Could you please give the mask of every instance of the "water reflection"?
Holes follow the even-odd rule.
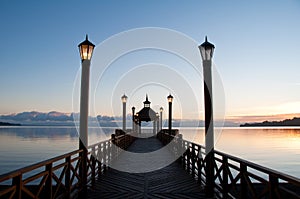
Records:
[[[79,141],[79,137],[75,127],[6,127],[0,127],[0,174],[1,174],[35,163],[41,161],[78,149]],[[114,128],[107,128],[100,130],[97,128],[89,128],[89,143],[92,144],[109,138],[111,133],[114,132]]]
[[[215,132],[215,148],[218,150],[272,168],[294,176],[300,177],[300,128],[234,128],[225,128]],[[75,127],[10,127],[6,128],[2,127],[0,130],[0,174],[2,174],[34,163],[78,149],[78,134]],[[89,143],[92,144],[110,138],[110,134],[114,132],[114,128],[89,128]],[[204,145],[204,128],[181,128],[180,131],[185,139]]]

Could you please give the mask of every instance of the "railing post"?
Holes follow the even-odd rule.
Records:
[[[101,151],[102,147],[101,148],[102,144],[101,142],[99,145],[98,143],[98,147],[97,151],[98,150],[97,156],[97,160],[98,166],[97,164],[98,168],[97,170],[98,174],[98,179],[101,177],[102,173],[102,164],[101,166],[102,162],[101,159],[102,161],[102,149]]]
[[[123,135],[122,138],[122,142],[123,140],[122,144],[123,148],[121,149],[125,150],[126,146],[126,135]]]
[[[111,134],[111,140],[114,145],[115,143],[116,138],[114,137],[116,137],[115,134]]]
[[[127,134],[127,145],[126,150],[130,145],[130,136],[131,135]]]
[[[202,149],[201,145],[198,145],[198,151],[199,149],[198,154],[197,166],[198,168],[198,183],[201,184],[202,174],[202,167],[203,169],[202,163],[203,161],[201,149]]]
[[[97,168],[98,166],[97,171],[97,178],[100,179],[102,174],[102,162],[99,160],[97,160]]]
[[[53,199],[52,198],[52,163],[48,164],[46,166],[46,171],[48,172],[48,176],[45,183],[45,198]]]
[[[161,142],[162,142],[162,132],[161,130],[158,134],[158,137]]]
[[[178,154],[180,154],[180,158],[179,156],[178,161],[182,166],[183,162],[184,151],[183,144],[183,136],[184,135],[180,134],[178,136],[178,144],[177,142],[178,148]]]
[[[115,157],[114,153],[115,153],[114,149],[114,145],[112,144],[113,143],[108,141],[107,143],[110,151],[110,155],[109,164],[110,166]]]
[[[65,198],[69,199],[70,198],[71,190],[71,181],[70,183],[71,175],[71,156],[69,156],[65,158],[66,164],[67,162],[67,167],[65,175],[65,185],[66,189]]]
[[[111,134],[111,139],[112,149],[113,153],[112,151],[113,157],[114,160],[118,155],[118,147],[116,143],[116,138],[115,134]]]
[[[96,177],[96,170],[95,172],[96,168],[96,161],[95,154],[96,156],[95,149],[96,151],[95,146],[92,147],[91,156],[91,176],[92,174],[91,179],[91,183],[93,187],[95,185]]]
[[[87,189],[87,155],[88,154],[87,149],[86,143],[83,142],[87,140],[81,139],[80,138],[79,145],[79,149],[83,151],[79,153],[80,159],[79,174],[80,178],[80,188],[82,188],[80,192],[80,196],[84,197],[86,195]],[[86,137],[85,139],[87,139]]]
[[[123,149],[124,149],[124,136],[121,135],[120,138],[120,148]]]
[[[279,197],[277,193],[278,193],[278,184],[279,182],[278,177],[275,176],[271,174],[269,174],[269,179],[270,193],[269,198],[272,199],[277,199]]]
[[[247,167],[245,163],[241,162],[240,165],[240,171],[241,179],[240,184],[241,182],[241,198],[247,198],[248,196],[247,183],[246,179]]]
[[[195,145],[196,144],[192,143],[192,153],[191,157],[192,161],[191,160],[192,164],[192,169],[191,167],[192,171],[192,177],[195,178],[195,162],[196,164],[195,159]]]
[[[167,145],[168,143],[168,138],[169,138],[167,134],[165,132],[164,137],[164,145]]]
[[[113,146],[111,142],[107,142],[108,156],[107,155],[108,160],[107,158],[107,162],[108,170],[110,168],[113,157],[113,150],[112,146]]]
[[[21,199],[22,197],[22,188],[23,184],[22,179],[22,174],[19,175],[13,178],[12,184],[16,186],[16,188],[15,199]]]
[[[222,197],[224,198],[228,198],[228,167],[229,169],[228,164],[228,158],[226,156],[222,156],[222,160],[223,160],[222,164],[223,168],[223,174],[222,179],[223,177],[222,186]]]
[[[119,148],[122,149],[123,143],[122,144],[123,141],[122,136],[118,136],[118,140],[117,138],[118,142],[117,140]]]
[[[205,169],[206,179],[206,184],[205,188],[206,196],[209,197],[213,197],[214,195],[214,162],[214,151],[211,151],[207,154],[206,155],[205,159],[206,165]]]
[[[107,143],[105,143],[107,142],[103,143],[103,172],[106,172],[107,168]]]
[[[128,144],[127,149],[131,144],[131,135],[128,134],[127,136],[128,138]]]
[[[186,153],[187,157],[187,160],[186,165],[187,163],[186,167],[187,165],[187,171],[190,175],[190,155],[191,157],[190,152],[191,154],[190,149],[190,144],[188,141],[187,146],[187,155]]]
[[[184,153],[183,151],[182,160],[182,166],[185,171],[186,169],[186,160],[188,148],[186,149],[185,145],[186,147],[186,141],[183,141]]]
[[[81,164],[79,172],[80,173],[81,181],[81,188],[82,186],[81,194],[86,195],[87,189],[87,151],[86,147],[84,147],[82,152],[81,153]]]

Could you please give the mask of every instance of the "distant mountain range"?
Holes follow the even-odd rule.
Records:
[[[31,111],[27,112],[24,112],[6,115],[0,115],[0,122],[13,123],[17,123],[23,125],[64,125],[73,126],[79,122],[79,113],[65,113],[53,111],[47,113],[35,111]],[[99,115],[95,117],[89,117],[89,126],[95,126],[99,125],[105,127],[118,127],[122,126],[122,116],[115,116],[115,117]],[[204,121],[202,120],[173,120],[173,127],[204,127]],[[215,121],[215,126],[237,126],[240,124],[232,122],[227,122],[223,125],[223,121]],[[131,127],[132,123],[131,117],[130,113],[127,117],[127,126]],[[142,122],[143,126],[151,125],[153,123],[143,123]],[[165,122],[165,126],[168,124]]]
[[[0,115],[0,119],[3,120],[23,121],[69,121],[73,120],[73,113],[71,114],[62,113],[54,111],[52,111],[48,113],[44,113],[35,111],[30,111],[32,112],[24,112],[15,114],[5,115]]]
[[[29,111],[31,112],[23,112],[14,114],[4,115],[0,115],[0,121],[4,123],[20,123],[23,125],[75,125],[75,122],[79,120],[79,113],[65,113],[54,111],[48,112],[48,113],[33,111]],[[119,117],[111,117],[98,115],[97,117],[89,117],[89,121],[91,122],[96,121],[101,121],[101,123],[107,126],[117,126],[115,123],[116,120],[121,120],[121,118]]]
[[[4,126],[13,125],[62,125],[73,126],[79,123],[79,113],[64,113],[55,111],[47,112],[49,113],[34,111],[30,111],[28,112],[23,112],[14,114],[4,115],[0,115],[0,125]],[[240,125],[239,123],[227,121],[223,124],[223,121],[214,121],[216,127],[226,126],[230,127],[239,126],[243,127],[268,126],[300,126],[300,117],[295,117],[292,119],[288,119],[280,121],[269,121],[249,123],[245,123]],[[89,126],[97,126],[99,125],[103,127],[118,127],[122,126],[122,116],[115,116],[115,117],[99,115],[95,117],[89,117]],[[174,127],[204,127],[204,120],[176,120],[176,119],[172,122]],[[132,122],[131,116],[129,113],[127,116],[127,126],[131,128]],[[152,123],[142,123],[143,126],[147,126],[152,125]],[[165,123],[164,124],[165,128],[168,125],[165,119],[168,118],[164,118]]]
[[[296,117],[292,118],[294,119],[288,119],[280,121],[266,121],[259,123],[248,123],[242,124],[239,126],[244,127],[252,127],[269,126],[300,126],[300,118]]]

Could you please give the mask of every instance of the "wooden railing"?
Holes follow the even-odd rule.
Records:
[[[213,157],[214,155],[214,167],[209,169],[214,169],[214,180],[215,198],[269,198],[273,199],[280,198],[284,199],[289,198],[300,198],[300,179],[259,165],[221,152],[214,150]],[[204,148],[203,146],[187,141],[182,139],[182,135],[174,136],[163,133],[158,133],[157,137],[164,145],[168,145],[169,149],[173,152],[176,157],[178,157],[180,152],[182,154],[178,160],[182,165],[182,166],[194,179],[198,181],[199,185],[204,187],[206,179],[205,168],[206,164]]]
[[[83,188],[87,186],[93,186],[97,178],[101,176],[109,167],[110,162],[118,156],[121,152],[120,148],[126,149],[134,140],[133,136],[128,134],[124,134],[111,139],[94,144],[88,147],[87,160],[87,184],[82,184],[83,178],[79,171],[83,158],[82,159],[83,150],[78,150],[44,161],[29,166],[0,176],[0,198],[15,198],[19,199],[28,198],[47,198],[51,199],[56,198],[72,198],[78,195]]]

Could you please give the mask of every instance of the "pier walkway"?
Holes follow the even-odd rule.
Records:
[[[94,187],[88,190],[87,199],[102,198],[205,198],[204,189],[191,177],[193,176],[187,174],[177,162],[173,162],[173,163],[161,169],[143,173],[129,173],[120,171],[112,168],[98,179]],[[163,146],[161,142],[153,136],[148,138],[139,138],[126,150],[135,153],[146,153],[158,150]],[[114,164],[119,165],[130,166],[131,162],[126,161],[136,161],[133,159],[129,159],[121,154]],[[164,154],[161,155],[161,159],[156,161],[164,161],[172,156],[171,152],[168,155],[166,150],[164,150]],[[134,164],[138,169],[150,163],[148,162],[135,162]],[[156,164],[153,160],[151,164]]]

